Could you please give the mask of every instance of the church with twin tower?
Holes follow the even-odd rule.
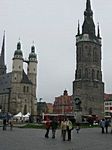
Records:
[[[75,79],[73,82],[73,92],[74,106],[74,110],[75,112],[79,111],[83,114],[81,115],[96,115],[100,117],[103,116],[104,108],[104,84],[102,81],[102,76],[101,63],[102,55],[101,46],[102,46],[100,33],[99,24],[97,27],[97,34],[96,34],[94,21],[93,18],[93,12],[91,8],[91,4],[90,0],[87,0],[86,3],[86,9],[84,12],[84,21],[82,25],[82,29],[80,32],[80,25],[78,21],[78,28],[76,38],[76,62]]]
[[[17,47],[14,53],[12,60],[12,71],[8,73],[6,72],[5,57],[5,36],[4,34],[2,48],[0,58],[0,110],[4,113],[9,112],[12,114],[17,114],[18,112],[22,112],[24,115],[29,112],[32,115],[36,115],[37,113],[37,102],[36,97],[37,79],[37,56],[35,52],[35,45],[31,46],[31,51],[30,51],[28,59],[26,61],[23,57],[23,52],[22,50],[20,40],[17,44]],[[27,65],[27,70],[25,73],[24,63],[28,64]]]

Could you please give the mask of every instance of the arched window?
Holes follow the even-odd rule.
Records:
[[[93,62],[97,62],[98,60],[97,49],[95,47],[93,50]]]
[[[27,105],[25,103],[24,108],[24,116],[27,112]]]
[[[97,71],[97,78],[99,81],[100,76],[99,78],[99,71]]]
[[[27,85],[27,92],[29,92],[29,87]]]
[[[23,90],[24,93],[26,89],[24,85]]]
[[[78,77],[80,80],[81,76],[81,69],[79,69]]]
[[[79,47],[78,50],[78,58],[80,62],[81,60],[81,54],[82,56],[81,51],[81,47]]]
[[[85,78],[88,78],[88,69],[86,67],[85,72]]]
[[[93,68],[92,70],[92,80],[94,80],[95,76],[95,72]]]

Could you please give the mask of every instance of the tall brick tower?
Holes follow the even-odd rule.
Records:
[[[84,21],[82,27],[82,32],[80,32],[80,26],[78,22],[78,31],[76,37],[76,64],[75,79],[73,82],[73,91],[74,107],[74,111],[77,111],[77,99],[80,103],[80,111],[81,111],[83,115],[98,115],[100,118],[103,114],[104,92],[104,84],[102,81],[101,61],[101,40],[99,26],[98,24],[97,30],[97,34],[96,36],[95,29],[95,25],[93,19],[93,12],[91,8],[91,5],[90,0],[87,0],[86,3],[86,9],[84,12]]]

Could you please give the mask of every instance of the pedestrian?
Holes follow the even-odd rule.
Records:
[[[109,121],[110,120],[106,118],[105,123],[106,134],[107,133],[108,133]]]
[[[49,138],[49,134],[50,126],[51,126],[49,118],[47,118],[45,125],[46,130],[45,137],[45,138]]]
[[[112,134],[112,115],[111,118],[110,123],[111,131],[110,133]]]
[[[61,120],[61,134],[62,136],[64,142],[66,138],[67,125],[67,122],[65,117],[62,122]]]
[[[53,118],[51,122],[52,135],[52,138],[56,138],[55,137],[56,130],[58,126],[58,123],[56,119],[57,118]]]
[[[71,131],[73,128],[72,122],[67,118],[67,129],[68,137],[68,141],[71,141]]]
[[[7,121],[5,117],[3,120],[3,130],[6,130]]]
[[[13,120],[10,120],[9,122],[10,128],[11,132],[13,128]]]
[[[100,121],[100,125],[102,129],[102,134],[106,132],[104,132],[105,124],[105,119],[103,119]]]
[[[79,133],[80,127],[80,123],[78,121],[76,124],[76,129],[77,133]]]

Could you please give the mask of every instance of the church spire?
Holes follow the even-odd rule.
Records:
[[[1,51],[0,62],[0,75],[3,74],[7,73],[6,72],[5,59],[5,30],[4,32],[3,39]]]
[[[90,0],[87,0],[86,5],[86,10],[91,10],[91,5]]]
[[[101,38],[100,35],[99,22],[98,24],[97,31],[98,29],[97,33],[97,37],[100,38]]]
[[[91,5],[90,0],[87,0],[86,3],[86,10],[84,12],[84,22],[82,28],[82,34],[89,34],[89,36],[94,37],[95,35],[95,27],[93,19],[93,11],[91,9]]]
[[[91,9],[91,5],[90,0],[87,0],[86,5],[86,9],[84,13],[85,16],[92,17],[93,15],[93,11]]]
[[[5,30],[4,32],[3,39],[1,52],[1,64],[4,65],[5,65]]]
[[[78,19],[78,24],[77,35],[80,35],[80,24]]]

